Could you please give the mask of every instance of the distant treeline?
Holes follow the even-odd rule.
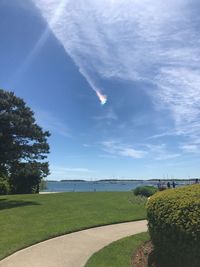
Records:
[[[74,179],[72,180],[60,180],[60,182],[86,182],[86,180],[82,180],[78,179],[79,180]]]
[[[90,181],[81,179],[68,179],[57,181],[59,180],[45,180],[48,182],[149,182],[168,181],[186,182],[195,181],[197,179],[199,179],[200,181],[200,178],[181,179],[170,179],[165,178],[161,179],[150,179],[146,180],[138,179],[103,179]]]
[[[139,181],[143,181],[145,180],[131,179],[99,179],[101,180],[97,180],[97,182],[128,182]]]

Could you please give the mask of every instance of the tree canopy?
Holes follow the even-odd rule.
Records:
[[[10,92],[0,89],[0,173],[12,176],[12,173],[16,173],[15,169],[22,169],[26,168],[34,170],[34,174],[38,169],[38,174],[40,178],[44,177],[49,174],[48,163],[44,162],[42,161],[47,158],[47,154],[49,153],[49,146],[47,140],[50,135],[48,131],[43,131],[42,129],[36,122],[33,111],[27,106],[23,99],[18,97],[12,92]]]

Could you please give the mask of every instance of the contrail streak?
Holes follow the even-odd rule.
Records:
[[[60,1],[56,0],[52,0],[49,2],[46,0],[34,0],[34,1],[36,5],[40,10],[43,16],[47,22],[50,28],[61,43],[64,47],[67,54],[71,57],[74,62],[79,68],[80,73],[81,73],[89,84],[90,86],[95,92],[101,104],[102,105],[103,105],[107,102],[107,98],[95,84],[93,80],[89,74],[84,71],[80,64],[79,60],[77,60],[76,54],[74,54],[68,46],[68,42],[66,42],[67,31],[67,27],[66,23],[70,24],[69,20],[66,22],[67,13],[66,8],[69,1],[67,0],[62,0]]]
[[[82,69],[84,68],[79,68],[79,72],[84,76],[86,80],[89,84],[90,86],[95,92],[100,101],[101,105],[102,105],[106,104],[107,100],[107,96],[103,94],[102,93],[100,89],[98,88],[97,87],[94,82],[90,77],[86,71],[84,70]]]
[[[96,89],[96,93],[102,105],[104,105],[107,101],[107,96],[102,94],[97,90]]]

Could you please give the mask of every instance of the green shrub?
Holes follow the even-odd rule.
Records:
[[[167,266],[196,267],[200,267],[200,185],[194,185],[190,186],[168,190],[158,193],[151,197],[147,204],[147,214],[149,230],[152,241],[155,247],[155,253]]]
[[[135,188],[133,191],[134,195],[138,196],[139,195],[147,197],[149,197],[156,193],[158,190],[158,189],[153,186],[142,186]]]
[[[3,179],[0,178],[0,195],[7,195],[9,193],[10,189],[9,184],[7,180]]]

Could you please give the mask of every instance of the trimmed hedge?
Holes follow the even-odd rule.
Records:
[[[158,193],[151,197],[147,204],[147,216],[150,235],[155,248],[155,253],[167,266],[196,267],[200,267],[200,185],[193,185],[185,187],[163,191]]]
[[[133,190],[134,195],[141,195],[147,197],[149,197],[156,193],[158,190],[156,187],[152,186],[140,186],[136,188]]]

